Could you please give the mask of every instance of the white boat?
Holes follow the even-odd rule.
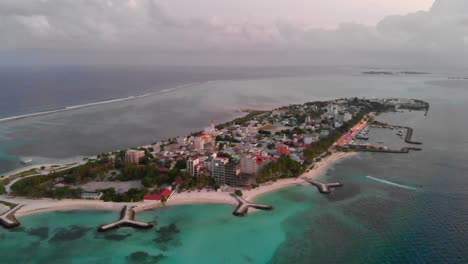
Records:
[[[34,161],[32,159],[28,159],[26,160],[22,160],[21,163],[25,165],[32,163]]]

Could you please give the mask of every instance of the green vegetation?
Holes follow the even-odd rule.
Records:
[[[116,192],[114,188],[107,188],[109,189],[100,190],[103,194],[103,200],[109,202],[107,201],[118,202],[135,202],[142,201],[144,196],[147,192],[145,189],[140,189],[132,188],[130,189],[126,192],[121,194],[117,193]]]
[[[0,195],[1,195],[6,193],[5,186],[5,185],[9,184],[5,182],[7,181],[2,181],[4,180],[0,181]]]
[[[14,175],[18,177],[23,177],[32,175],[37,174],[37,169],[35,168],[33,168],[28,170],[18,173],[20,174]]]
[[[11,208],[15,205],[14,204],[4,201],[0,200],[0,204],[2,204]]]
[[[217,129],[223,129],[227,127],[231,126],[235,124],[239,125],[243,125],[248,122],[254,119],[254,118],[266,113],[270,113],[267,111],[250,111],[246,116],[235,119],[232,121],[227,122],[216,126]]]
[[[36,197],[48,197],[56,199],[71,198],[79,198],[82,191],[80,188],[74,189],[67,187],[54,187],[54,181],[55,177],[52,173],[52,175],[42,176],[38,176],[27,178],[20,180],[11,186],[12,193],[17,196]]]
[[[242,191],[238,189],[236,189],[234,193],[235,193],[235,195],[242,197],[243,195]]]
[[[198,177],[193,177],[187,174],[181,174],[176,181],[176,182],[180,182],[179,189],[180,191],[187,190],[193,190],[197,189],[199,190],[209,186],[214,188],[218,187],[219,189],[219,185],[217,185],[215,181],[212,177],[205,175],[201,175]]]
[[[301,175],[304,171],[303,167],[300,163],[293,160],[291,158],[288,154],[280,157],[277,161],[269,164],[264,168],[262,172],[257,178],[257,183],[261,183],[273,180],[273,181],[282,178],[288,178],[297,177]]]
[[[367,113],[361,112],[348,122],[341,127],[333,131],[328,137],[317,142],[313,143],[311,148],[304,150],[304,156],[307,163],[311,163],[315,158],[319,157],[323,153],[327,153],[329,148],[345,133],[351,129],[354,126],[359,123],[362,119]]]

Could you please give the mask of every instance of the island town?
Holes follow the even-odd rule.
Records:
[[[245,215],[249,209],[272,210],[273,206],[252,203],[255,197],[283,187],[306,184],[316,186],[321,193],[328,194],[334,188],[341,187],[342,183],[321,183],[316,178],[325,172],[327,167],[337,161],[353,155],[357,152],[405,153],[422,149],[408,146],[395,150],[382,143],[367,143],[369,129],[391,129],[408,144],[417,145],[422,143],[412,141],[413,129],[409,127],[385,123],[374,120],[379,113],[417,110],[428,111],[429,103],[420,100],[399,98],[383,99],[344,98],[329,101],[311,102],[286,106],[269,111],[257,110],[246,110],[246,115],[225,123],[217,124],[212,120],[205,129],[186,136],[175,137],[143,146],[98,155],[73,164],[43,165],[2,177],[0,181],[0,224],[7,228],[14,228],[20,224],[17,218],[29,214],[54,210],[94,209],[103,210],[121,210],[121,216],[118,221],[100,226],[98,231],[105,231],[125,226],[140,228],[151,228],[152,224],[135,221],[136,212],[170,205],[200,203],[224,203],[236,206],[232,213],[237,216]]]

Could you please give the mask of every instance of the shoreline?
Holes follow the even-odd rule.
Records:
[[[120,203],[89,200],[72,199],[68,200],[38,199],[38,200],[23,198],[15,198],[1,197],[5,201],[17,204],[26,204],[16,213],[16,217],[20,218],[28,215],[58,211],[88,210],[105,211],[119,211],[123,206],[128,205],[136,206],[136,210],[140,211],[180,205],[209,204],[216,204],[237,205],[237,201],[229,194],[232,192],[222,192],[201,190],[203,191],[196,191],[176,193],[170,198],[164,206],[159,202]],[[313,169],[297,178],[282,179],[272,182],[264,184],[257,188],[249,190],[243,190],[244,198],[251,201],[269,193],[288,187],[308,185],[308,183],[299,177],[306,177],[314,179],[324,176],[331,166],[345,159],[359,155],[354,152],[337,152],[325,158],[316,165]]]

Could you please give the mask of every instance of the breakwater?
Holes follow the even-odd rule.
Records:
[[[6,228],[8,228],[8,229],[16,227],[20,225],[19,221],[16,219],[15,214],[15,213],[25,205],[20,205],[15,206],[0,216],[0,224]]]
[[[233,214],[233,215],[238,216],[243,216],[247,214],[249,208],[253,208],[263,210],[272,210],[273,208],[272,206],[259,204],[249,202],[243,198],[234,194],[230,194],[238,201],[238,206],[234,209]]]
[[[385,149],[367,148],[352,148],[353,151],[360,152],[373,152],[384,153],[403,154],[407,154],[411,151],[420,151],[423,149],[419,148],[409,147],[405,147],[399,150],[395,149]]]
[[[344,185],[340,183],[323,183],[313,180],[307,178],[303,178],[304,180],[317,187],[320,193],[324,194],[328,194],[331,193],[331,189],[334,188],[341,187]]]
[[[100,232],[105,232],[110,230],[117,229],[123,227],[131,227],[141,229],[148,229],[153,227],[154,225],[150,223],[139,222],[139,221],[134,220],[135,216],[135,211],[133,210],[134,206],[131,206],[125,205],[122,209],[119,220],[110,224],[104,225],[99,227],[98,230]]]
[[[405,142],[409,144],[423,145],[422,144],[422,142],[420,142],[412,141],[413,129],[414,128],[408,127],[401,127],[404,128],[408,131],[407,132],[405,136]]]

